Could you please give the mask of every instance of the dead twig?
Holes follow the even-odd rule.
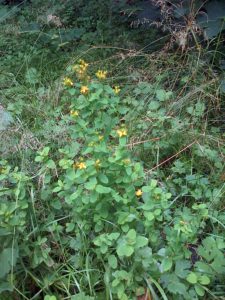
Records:
[[[177,156],[181,153],[188,149],[189,148],[196,143],[198,142],[196,140],[194,141],[179,151],[175,154],[163,161],[155,166],[151,169],[146,172],[147,173],[149,173],[161,166],[163,165],[169,161]]]

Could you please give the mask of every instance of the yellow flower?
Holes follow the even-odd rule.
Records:
[[[82,169],[86,169],[86,164],[83,162],[78,162],[80,163],[76,163],[73,165],[75,169],[76,168],[82,170]]]
[[[88,63],[83,63],[85,64],[80,65],[80,68],[84,71],[86,71],[88,67]]]
[[[89,88],[86,86],[82,86],[80,90],[81,94],[87,94],[89,92]]]
[[[98,137],[99,141],[102,141],[104,137],[103,135],[99,135]]]
[[[81,67],[86,69],[87,68],[89,64],[87,63],[82,59],[81,60],[80,58],[79,63]]]
[[[86,64],[84,65],[80,65],[79,68],[79,73],[85,73],[87,69],[88,65]]]
[[[127,136],[127,129],[123,128],[122,129],[118,129],[117,132],[117,133],[119,136],[120,137]]]
[[[98,168],[101,166],[100,160],[98,158],[95,162],[95,167]]]
[[[119,86],[114,86],[114,88],[113,89],[115,94],[118,94],[121,90]]]
[[[137,197],[143,196],[142,195],[143,193],[141,189],[138,189],[135,193]]]
[[[72,65],[72,69],[75,71],[78,71],[79,67],[79,65],[75,65],[73,67]]]
[[[63,83],[64,85],[69,87],[73,86],[74,83],[73,82],[70,78],[66,77],[65,77],[63,81]]]
[[[0,173],[5,174],[7,173],[7,168],[4,167],[0,167]]]
[[[79,113],[76,109],[75,111],[73,110],[70,111],[71,116],[76,117],[80,114]]]
[[[74,71],[78,73],[80,75],[84,75],[84,74],[87,70],[88,66],[88,62],[87,64],[84,60],[80,59],[82,60],[79,60],[79,64],[77,64],[72,67]]]
[[[100,79],[105,79],[107,75],[107,71],[100,70],[99,69],[96,73],[97,78]]]

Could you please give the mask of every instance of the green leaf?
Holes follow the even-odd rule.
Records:
[[[102,254],[106,254],[106,253],[108,250],[108,246],[104,244],[103,244],[101,245],[100,246],[100,250]]]
[[[121,146],[125,146],[127,142],[127,138],[126,137],[123,137],[119,138],[119,145]]]
[[[98,199],[98,193],[96,192],[92,192],[90,196],[90,201],[91,203],[95,203]]]
[[[13,285],[8,282],[0,282],[0,294],[3,292],[7,291],[12,292],[14,288]]]
[[[204,5],[204,9],[205,9],[207,13],[197,15],[197,19],[198,25],[203,29],[205,29],[205,34],[206,38],[210,39],[218,35],[224,28],[224,24],[223,20],[225,15],[225,5],[224,1],[212,0],[214,1],[210,1]]]
[[[128,298],[126,294],[125,293],[121,293],[120,297],[118,298],[121,300],[128,300]]]
[[[168,271],[172,268],[173,262],[171,258],[164,258],[161,265],[162,269],[162,272],[164,272]]]
[[[43,157],[41,156],[36,156],[35,158],[35,162],[39,162],[43,161]]]
[[[198,279],[197,275],[193,272],[192,272],[186,277],[188,278],[186,278],[188,282],[192,284],[196,284]]]
[[[108,239],[112,241],[113,240],[119,239],[117,238],[121,235],[120,234],[119,232],[111,232],[113,233],[109,234],[108,238],[110,238]]]
[[[157,101],[151,101],[149,105],[148,106],[149,109],[155,111],[153,110],[157,110],[160,106],[160,103]]]
[[[72,300],[93,300],[96,298],[88,296],[84,293],[82,292],[77,294],[72,296],[71,299]]]
[[[101,173],[102,174],[98,174],[100,175],[98,176],[100,181],[103,183],[108,184],[109,181],[107,176],[106,175]]]
[[[203,285],[208,285],[210,282],[210,278],[208,276],[204,275],[202,275],[199,279],[199,283]]]
[[[74,230],[75,224],[73,223],[66,223],[66,232],[72,232]]]
[[[173,282],[173,281],[169,283],[167,287],[169,291],[173,294],[178,294],[182,295],[186,292],[186,288],[184,284],[180,282]]]
[[[57,298],[53,295],[54,296],[46,295],[44,298],[44,300],[57,300]]]
[[[204,273],[208,273],[208,274],[212,273],[212,270],[209,264],[205,263],[201,261],[199,261],[195,263],[195,266],[198,272]]]
[[[113,190],[111,188],[100,185],[97,185],[96,187],[96,191],[100,194],[106,194],[111,192]]]
[[[170,91],[166,92],[165,90],[161,89],[156,91],[156,96],[159,101],[163,101],[167,100],[171,97],[173,93]]]
[[[155,217],[153,213],[151,212],[144,212],[144,215],[148,221],[152,221]]]
[[[130,244],[134,244],[136,240],[136,231],[134,229],[130,229],[132,230],[129,230],[126,236],[127,243]]]
[[[124,106],[123,107],[119,107],[118,110],[119,113],[123,115],[127,113],[129,110],[129,108]]]
[[[46,166],[47,168],[52,169],[56,169],[56,167],[55,162],[51,159],[47,161]]]
[[[128,245],[127,244],[123,242],[124,243],[120,243],[117,248],[117,253],[120,257],[124,256],[128,257],[132,255],[134,251],[134,248],[132,246]]]
[[[0,268],[0,278],[2,278],[9,273],[9,272],[14,265],[15,267],[16,262],[18,258],[18,250],[16,249],[9,248],[5,248],[0,254],[0,263],[1,267]]]
[[[148,239],[145,237],[141,236],[137,236],[136,243],[136,247],[139,248],[146,246],[148,243]]]
[[[116,269],[117,267],[117,259],[115,255],[110,255],[108,258],[108,262],[111,268]]]
[[[150,183],[150,186],[153,190],[153,188],[157,187],[158,182],[156,181],[158,180],[152,179]]]
[[[50,147],[46,146],[48,147],[44,147],[39,153],[41,156],[46,157],[48,156],[50,149]]]
[[[185,260],[179,260],[177,261],[176,262],[175,273],[178,277],[182,278],[186,278],[189,272],[189,270],[191,266],[190,262]]]
[[[70,88],[68,91],[71,96],[75,95],[76,93],[76,89],[74,88]]]
[[[143,185],[142,190],[144,193],[149,193],[151,191],[151,187],[149,186],[144,186]]]
[[[94,177],[93,177],[86,183],[85,184],[85,188],[88,190],[94,190],[96,188],[97,182],[96,178]]]
[[[204,288],[199,285],[195,285],[194,287],[197,294],[202,297],[203,295],[204,297],[205,291],[206,290],[202,289]]]
[[[83,190],[81,190],[83,189],[79,187],[77,191],[71,194],[68,198],[66,202],[70,204],[80,196]]]

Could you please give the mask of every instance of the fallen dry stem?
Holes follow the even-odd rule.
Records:
[[[155,166],[151,169],[146,172],[147,173],[149,173],[161,166],[163,165],[175,157],[178,156],[178,155],[186,150],[196,143],[198,142],[196,140],[194,141],[182,149],[172,156],[163,161]]]

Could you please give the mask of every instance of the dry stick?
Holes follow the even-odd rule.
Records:
[[[186,147],[182,149],[172,156],[160,163],[145,173],[149,173],[151,172],[162,165],[169,161],[178,155],[183,152],[187,149],[191,147],[191,146],[197,142],[196,139],[195,141],[188,145]]]
[[[125,145],[128,147],[132,146],[132,147],[139,144],[147,143],[148,142],[160,140],[162,138],[157,137],[159,138],[154,138],[142,141],[135,142],[128,144]]]

